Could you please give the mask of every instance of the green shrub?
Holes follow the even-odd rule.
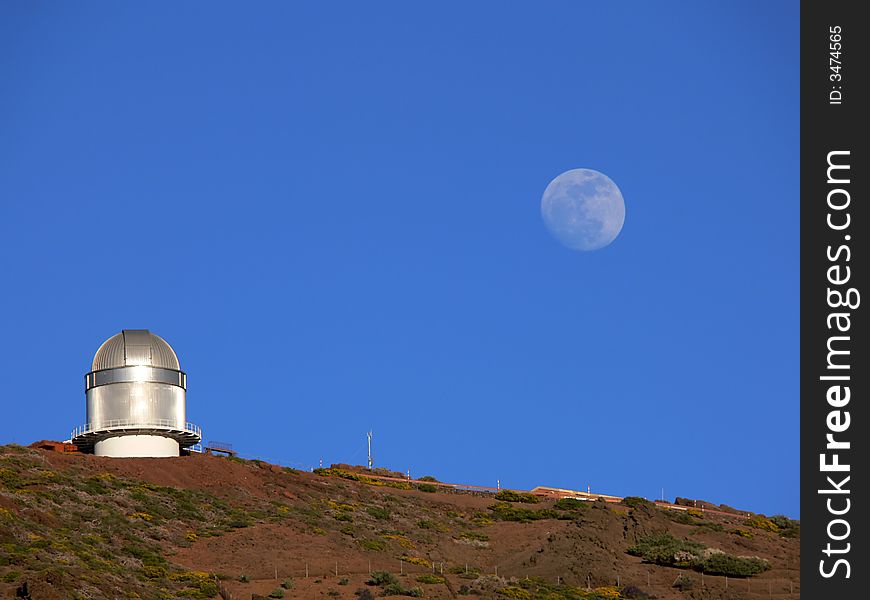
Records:
[[[205,600],[212,598],[219,594],[219,589],[212,575],[204,572],[196,571],[183,571],[173,573],[169,575],[169,579],[173,581],[185,583],[186,587],[177,593],[180,596],[194,598]]]
[[[168,564],[167,560],[152,546],[140,545],[130,545],[123,547],[122,551],[141,561],[144,566],[153,566],[167,568]]]
[[[434,493],[438,491],[437,486],[431,484],[427,484],[419,484],[416,488],[420,491],[428,493]]]
[[[240,575],[239,580],[239,582],[243,583],[247,583],[250,582],[250,578],[246,575],[242,574],[244,575]]]
[[[322,476],[329,477],[337,477],[355,481],[361,481],[362,477],[354,473],[340,469],[334,468],[315,468],[312,473]]]
[[[555,509],[566,511],[578,511],[587,509],[589,502],[573,498],[563,498],[556,501],[554,505]]]
[[[639,539],[637,543],[630,547],[627,551],[631,555],[639,556],[648,562],[665,566],[677,566],[679,562],[683,566],[694,560],[698,560],[706,546],[696,542],[678,539],[666,532],[650,534]]]
[[[12,583],[16,582],[21,575],[21,573],[13,570],[6,573],[3,577],[3,582],[8,583]]]
[[[537,503],[541,500],[535,495],[530,493],[518,492],[511,490],[502,490],[495,495],[495,499],[502,502],[525,503]]]
[[[251,523],[248,519],[244,518],[232,518],[228,524],[229,527],[232,528],[237,529],[249,527]]]
[[[516,507],[507,502],[497,502],[492,505],[489,508],[495,518],[504,521],[529,522],[536,520],[547,519],[554,519],[559,517],[559,513],[552,509],[533,510],[521,507]]]
[[[391,513],[389,509],[385,508],[372,506],[366,509],[369,515],[377,519],[386,520],[390,518]]]
[[[442,584],[446,581],[444,577],[438,575],[432,574],[423,574],[417,578],[417,582],[427,584]]]
[[[382,593],[383,596],[400,596],[421,597],[423,596],[423,592],[422,588],[417,587],[406,589],[399,583],[392,583],[384,586]]]
[[[710,556],[704,560],[698,565],[698,569],[706,573],[714,575],[721,575],[733,577],[750,577],[758,574],[770,568],[769,564],[766,560],[756,557],[739,557],[721,553],[717,553]]]
[[[167,576],[168,571],[165,567],[148,565],[143,565],[139,570],[140,574],[146,579],[159,579]]]
[[[98,475],[84,480],[80,485],[80,489],[86,493],[92,495],[99,495],[106,494],[111,490],[106,484],[104,479],[100,478]]]
[[[448,572],[452,574],[456,574],[461,575],[467,573],[474,576],[475,578],[479,576],[481,572],[481,569],[477,567],[471,566],[466,567],[462,565],[455,565],[448,568]]]
[[[443,532],[447,530],[446,526],[436,521],[428,520],[421,520],[417,522],[417,526],[422,529],[425,529]]]
[[[756,515],[746,520],[745,524],[754,528],[775,533],[779,533],[780,529],[775,522],[761,515]]]
[[[363,540],[360,540],[359,543],[362,548],[366,550],[375,551],[385,551],[387,546],[385,541],[380,539],[367,539]]]
[[[673,509],[667,509],[663,508],[665,515],[672,521],[677,523],[690,525],[695,523],[692,517],[685,511]]]
[[[766,560],[755,557],[738,557],[708,548],[701,543],[678,539],[666,532],[647,535],[627,550],[629,554],[642,557],[645,561],[659,565],[693,569],[715,575],[725,575],[735,577],[750,577],[766,570],[770,567]]]
[[[674,582],[673,586],[681,591],[686,591],[694,589],[694,582],[692,578],[688,576],[684,575],[679,575]]]
[[[405,595],[405,589],[398,583],[391,583],[384,586],[382,593],[383,596],[400,596]]]
[[[287,589],[293,589],[294,585],[292,578],[287,578],[282,581],[281,586],[282,588]]]
[[[783,515],[775,515],[769,518],[770,521],[779,528],[781,536],[789,538],[795,538],[800,536],[800,521],[790,519]]]
[[[644,498],[635,496],[630,496],[622,499],[621,503],[632,508],[650,508],[655,506],[655,504]]]
[[[345,577],[344,577],[340,579],[339,578],[338,585],[344,586],[349,584],[349,579]]]
[[[532,596],[530,592],[520,587],[509,586],[499,589],[497,593],[502,596],[516,600],[531,600]]]
[[[285,594],[285,590],[281,587],[277,587],[267,596],[270,598],[275,598],[277,599],[284,598]]]
[[[795,522],[796,524],[789,528],[783,529],[780,533],[781,536],[788,538],[800,538],[800,526],[799,522]]]
[[[746,529],[740,528],[736,528],[728,532],[741,537],[748,538],[754,538],[754,534],[750,531]]]
[[[418,481],[434,482],[438,482],[438,480],[433,476],[427,475],[422,477],[418,478]]]
[[[775,515],[770,517],[769,516],[769,521],[781,529],[786,529],[792,526],[793,521],[787,517],[783,515]]]
[[[430,568],[433,564],[428,560],[422,557],[412,556],[405,554],[400,559],[400,560],[408,563],[414,565]]]
[[[383,586],[391,584],[398,584],[398,580],[395,575],[387,571],[374,571],[366,582],[367,585],[378,586]]]

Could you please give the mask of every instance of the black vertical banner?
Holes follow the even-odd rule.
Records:
[[[870,366],[863,351],[868,345],[867,313],[870,293],[865,285],[870,264],[866,250],[870,227],[867,123],[870,101],[866,92],[870,66],[867,56],[870,22],[858,15],[863,3],[814,0],[801,3],[801,462],[801,594],[807,598],[857,599],[870,597],[870,563],[867,549],[870,539],[867,529],[868,494],[859,492],[870,485],[866,464],[870,449],[870,415],[863,405],[870,400]]]

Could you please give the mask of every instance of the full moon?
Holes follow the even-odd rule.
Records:
[[[625,216],[625,206],[621,192],[614,182],[604,174],[590,169],[574,169],[562,173],[551,181],[544,192],[541,203],[541,215],[546,226],[555,239],[568,248],[581,251],[597,250],[610,244],[618,235],[623,227]]]

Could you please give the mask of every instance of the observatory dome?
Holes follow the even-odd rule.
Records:
[[[100,347],[93,358],[92,371],[129,366],[150,366],[176,370],[180,370],[180,365],[176,354],[169,344],[162,338],[146,330],[125,330],[108,339]]]
[[[177,355],[165,340],[147,330],[124,330],[105,341],[96,352],[92,364],[92,370],[85,375],[86,423],[72,432],[71,440],[83,451],[93,451],[96,455],[121,457],[142,456],[178,456],[181,450],[201,442],[201,429],[186,421],[186,398],[187,376],[181,369]]]

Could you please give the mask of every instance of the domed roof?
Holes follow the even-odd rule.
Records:
[[[145,365],[176,370],[180,370],[180,365],[176,354],[169,344],[160,337],[146,330],[124,330],[105,341],[95,354],[91,371],[121,367]]]

